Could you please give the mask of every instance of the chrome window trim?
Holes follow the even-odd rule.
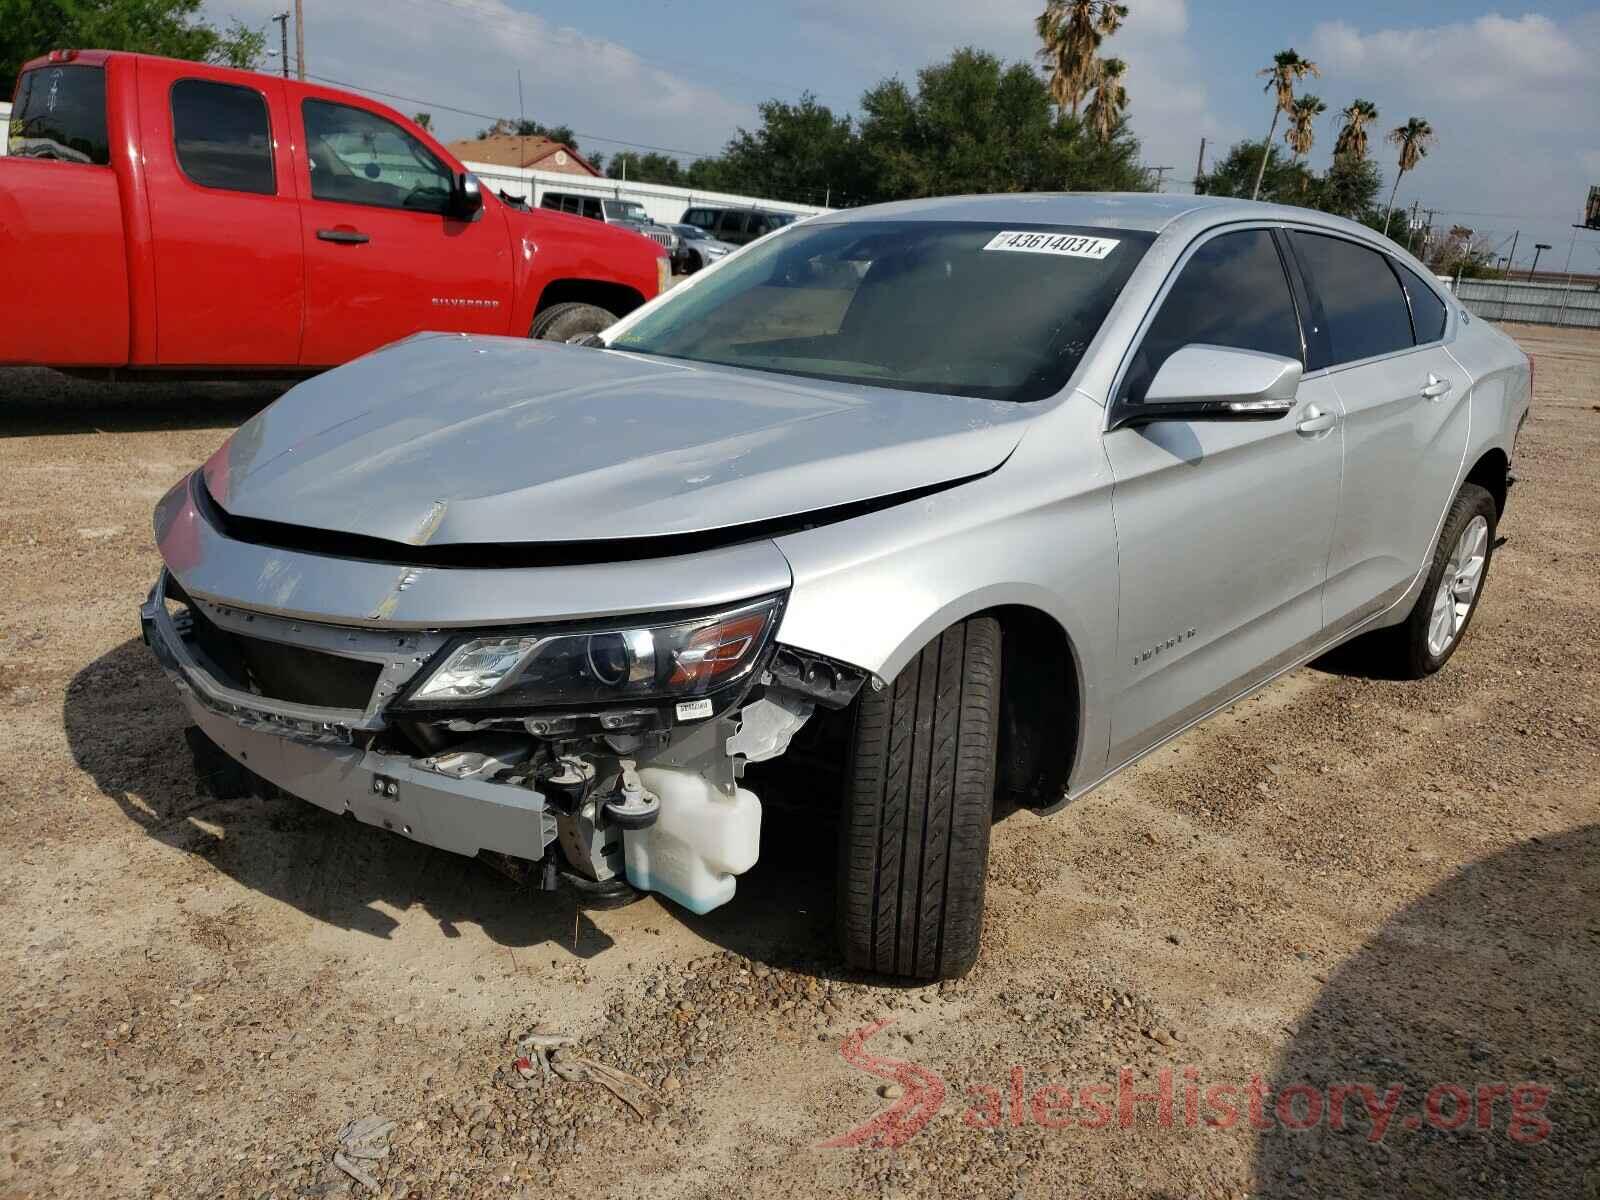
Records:
[[[1120,397],[1121,389],[1134,357],[1155,318],[1176,282],[1199,248],[1222,235],[1259,230],[1270,232],[1285,226],[1281,220],[1260,219],[1225,223],[1198,232],[1175,261],[1143,316],[1135,333],[1125,346],[1106,399],[1102,434],[1108,434],[1120,418],[1125,405]],[[1308,346],[1305,334],[1305,323],[1293,285],[1287,274],[1290,264],[1284,260],[1284,253],[1274,240],[1274,248],[1286,273],[1284,283],[1288,289],[1299,327],[1302,347],[1302,367],[1306,364]],[[1086,361],[1094,347],[1092,342],[1084,357]]]

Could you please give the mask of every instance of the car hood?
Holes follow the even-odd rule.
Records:
[[[419,546],[633,539],[704,532],[794,517],[838,506],[888,498],[988,472],[1003,462],[1020,439],[1031,405],[826,383],[541,341],[424,333],[300,384],[242,426],[204,466],[207,489],[226,514]]]

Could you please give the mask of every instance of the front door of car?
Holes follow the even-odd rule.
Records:
[[[1313,648],[1322,634],[1322,594],[1329,546],[1339,503],[1342,437],[1337,396],[1324,378],[1302,380],[1291,412],[1271,420],[1170,420],[1111,429],[1104,443],[1114,478],[1112,499],[1119,560],[1118,640],[1109,768],[1118,766]],[[1287,268],[1271,229],[1224,230],[1191,247],[1137,342],[1109,409],[1113,423],[1124,405],[1138,405],[1161,363],[1184,345],[1202,344],[1258,351],[1304,361],[1301,329]]]
[[[1329,561],[1325,606],[1331,634],[1348,629],[1402,597],[1430,555],[1439,525],[1453,495],[1468,439],[1470,377],[1443,348],[1448,311],[1432,289],[1410,269],[1376,249],[1332,234],[1293,230],[1286,241],[1306,278],[1314,320],[1308,323],[1308,353],[1312,367],[1324,366],[1346,412],[1344,488]]]
[[[473,220],[459,220],[447,213],[454,176],[446,162],[403,127],[369,109],[329,100],[308,97],[301,102],[303,160],[300,209],[306,261],[305,327],[299,362],[310,367],[337,364],[423,329],[503,334],[509,330],[513,269],[504,209],[489,195]]]

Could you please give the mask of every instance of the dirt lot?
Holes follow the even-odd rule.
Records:
[[[936,989],[881,987],[842,972],[831,948],[832,829],[803,812],[768,812],[767,854],[726,909],[698,919],[655,901],[581,917],[568,900],[531,897],[482,867],[288,800],[218,802],[196,786],[173,693],[136,637],[136,608],[158,567],[148,525],[152,503],[275,390],[194,386],[113,390],[37,372],[0,372],[0,953],[7,1013],[0,1031],[0,1195],[283,1196],[364,1193],[329,1164],[342,1123],[373,1113],[395,1120],[391,1153],[375,1166],[385,1196],[745,1197],[825,1194],[1023,1196],[1600,1195],[1600,337],[1521,329],[1537,364],[1537,404],[1485,600],[1464,649],[1426,684],[1375,681],[1347,662],[1297,671],[1055,817],[1014,814],[996,828],[984,959],[966,981]],[[591,1084],[506,1087],[512,1038],[534,1027],[577,1035],[588,1054],[655,1084],[665,1110],[645,1122]],[[894,1130],[822,1147],[891,1105],[937,1115],[896,1148]],[[1125,1128],[1116,1107],[1123,1067],[1133,1094],[1159,1093],[1162,1068],[1174,1069],[1172,1119],[1140,1100]],[[1389,1123],[1350,1100],[1342,1130],[1329,1128],[1339,1083],[1371,1085]],[[855,1061],[840,1052],[850,1032],[886,1019]],[[1271,1092],[1249,1113],[1252,1079]]]

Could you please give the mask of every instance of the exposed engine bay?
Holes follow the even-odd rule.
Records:
[[[542,630],[392,631],[315,624],[190,598],[170,575],[162,577],[142,611],[145,638],[182,693],[204,737],[253,776],[303,799],[442,848],[482,855],[505,873],[547,889],[568,885],[591,904],[620,903],[652,890],[699,914],[731,900],[737,876],[755,864],[759,851],[761,802],[741,784],[746,766],[779,757],[817,711],[845,709],[869,677],[863,670],[778,644],[772,639],[783,597],[765,598],[722,613],[666,617],[619,630],[617,619]]]

